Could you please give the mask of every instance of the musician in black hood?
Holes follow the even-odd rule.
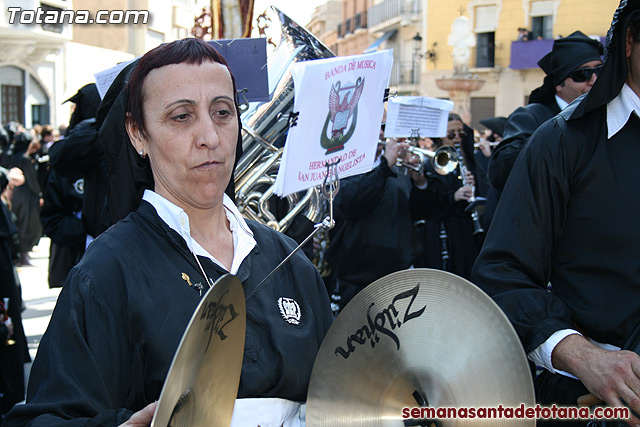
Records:
[[[474,139],[473,130],[463,122],[461,117],[455,113],[448,113],[447,134],[444,138],[435,140],[437,145],[458,146],[467,176],[462,176],[461,164],[453,173],[442,175],[436,173],[430,161],[425,168],[425,175],[432,180],[432,191],[442,196],[435,199],[436,203],[420,204],[413,199],[410,203],[411,212],[416,224],[420,242],[423,247],[422,258],[415,263],[417,267],[435,268],[451,272],[469,280],[472,266],[481,246],[482,233],[474,233],[474,222],[468,209],[470,199],[474,196],[484,196],[478,185],[474,149]]]
[[[504,129],[503,140],[491,157],[488,170],[492,185],[498,190],[502,190],[516,159],[522,148],[534,131],[544,122],[557,114],[578,97],[589,91],[595,82],[602,63],[601,56],[603,52],[602,44],[579,31],[575,32],[568,36],[554,41],[552,50],[539,60],[538,64],[545,74],[544,83],[530,94],[528,105],[517,109],[510,115]]]
[[[108,227],[100,222],[106,199],[106,165],[101,148],[97,142],[97,131],[95,127],[95,117],[101,100],[94,83],[83,86],[74,96],[65,101],[75,104],[64,139],[56,142],[50,147],[50,156],[53,167],[48,176],[48,182],[44,191],[44,202],[41,212],[41,219],[44,231],[51,238],[48,281],[50,287],[62,287],[69,271],[79,260],[84,252],[86,244]]]
[[[540,403],[576,404],[576,399],[589,391],[611,406],[621,406],[621,399],[640,414],[640,356],[623,348],[634,349],[639,331],[640,307],[640,228],[636,225],[640,204],[640,198],[636,197],[637,160],[640,156],[638,137],[640,133],[640,0],[622,0],[616,12],[607,39],[605,64],[592,90],[539,128],[519,156],[504,190],[484,246],[474,266],[472,280],[492,296],[511,320],[530,359],[546,370],[535,379],[537,398]],[[636,417],[628,421],[632,425],[640,424]],[[546,291],[549,281],[553,291]]]
[[[34,139],[31,133],[20,126],[15,134],[11,145],[8,151],[2,159],[1,166],[9,169],[17,166],[24,173],[25,183],[15,188],[11,200],[11,210],[16,216],[16,223],[20,240],[20,265],[31,265],[28,254],[34,246],[38,244],[43,231],[39,216],[42,198],[42,193],[38,178],[37,167],[38,167],[37,158],[41,145],[38,141]]]
[[[105,214],[106,196],[107,168],[103,150],[98,141],[98,132],[96,126],[96,115],[101,101],[95,84],[91,83],[84,86],[75,94],[64,102],[74,102],[75,108],[72,114],[65,134],[65,138],[55,143],[49,151],[51,168],[55,173],[54,178],[59,177],[74,183],[81,177],[84,181],[84,195],[82,199],[82,226],[90,241],[112,225]]]

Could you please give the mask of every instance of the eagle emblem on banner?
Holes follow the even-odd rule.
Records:
[[[347,141],[351,138],[355,130],[357,118],[357,108],[364,86],[365,81],[363,77],[358,77],[356,83],[349,82],[344,85],[339,81],[332,85],[329,94],[329,112],[325,121],[321,137],[321,144],[322,148],[327,149],[326,154],[342,150]]]

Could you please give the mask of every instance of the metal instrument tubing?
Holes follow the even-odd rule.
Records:
[[[251,136],[265,148],[273,152],[275,152],[279,149],[264,138],[247,125],[243,125],[242,129],[246,132]]]
[[[472,195],[468,202],[472,204],[475,200],[475,185],[473,186],[468,185],[466,177],[466,174],[468,170],[466,166],[466,160],[463,155],[460,145],[456,145],[455,148],[461,161],[459,163],[462,182],[464,186],[469,186],[472,191]],[[471,214],[472,221],[474,230],[472,234],[475,235],[485,232],[481,225],[478,212],[475,209]]]
[[[313,194],[315,190],[314,188],[307,190],[304,196],[296,205],[279,223],[280,227],[284,226],[286,224],[290,223],[297,214],[301,212],[306,205],[312,198]]]

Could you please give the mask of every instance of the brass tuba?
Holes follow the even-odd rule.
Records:
[[[265,224],[274,229],[283,232],[290,226],[296,215],[302,214],[314,223],[318,222],[323,214],[320,191],[316,187],[303,192],[290,195],[283,199],[273,198],[276,178],[289,125],[288,118],[294,106],[294,92],[293,81],[290,71],[295,62],[336,56],[326,46],[305,29],[297,24],[275,7],[271,7],[272,22],[279,22],[279,28],[271,39],[280,38],[268,61],[269,92],[272,100],[261,103],[251,103],[242,114],[242,140],[243,154],[236,167],[234,177],[236,192],[236,203],[241,213],[246,217]]]

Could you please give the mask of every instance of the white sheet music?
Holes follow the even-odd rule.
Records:
[[[450,101],[426,97],[408,96],[390,97],[387,107],[387,118],[385,130],[385,137],[410,137],[416,130],[422,137],[442,137],[446,135],[448,114],[453,108],[454,103]]]
[[[96,87],[99,93],[101,99],[103,99],[108,90],[110,86],[122,69],[130,63],[136,59],[119,63],[115,66],[106,70],[104,70],[94,74],[95,79],[96,83]]]

